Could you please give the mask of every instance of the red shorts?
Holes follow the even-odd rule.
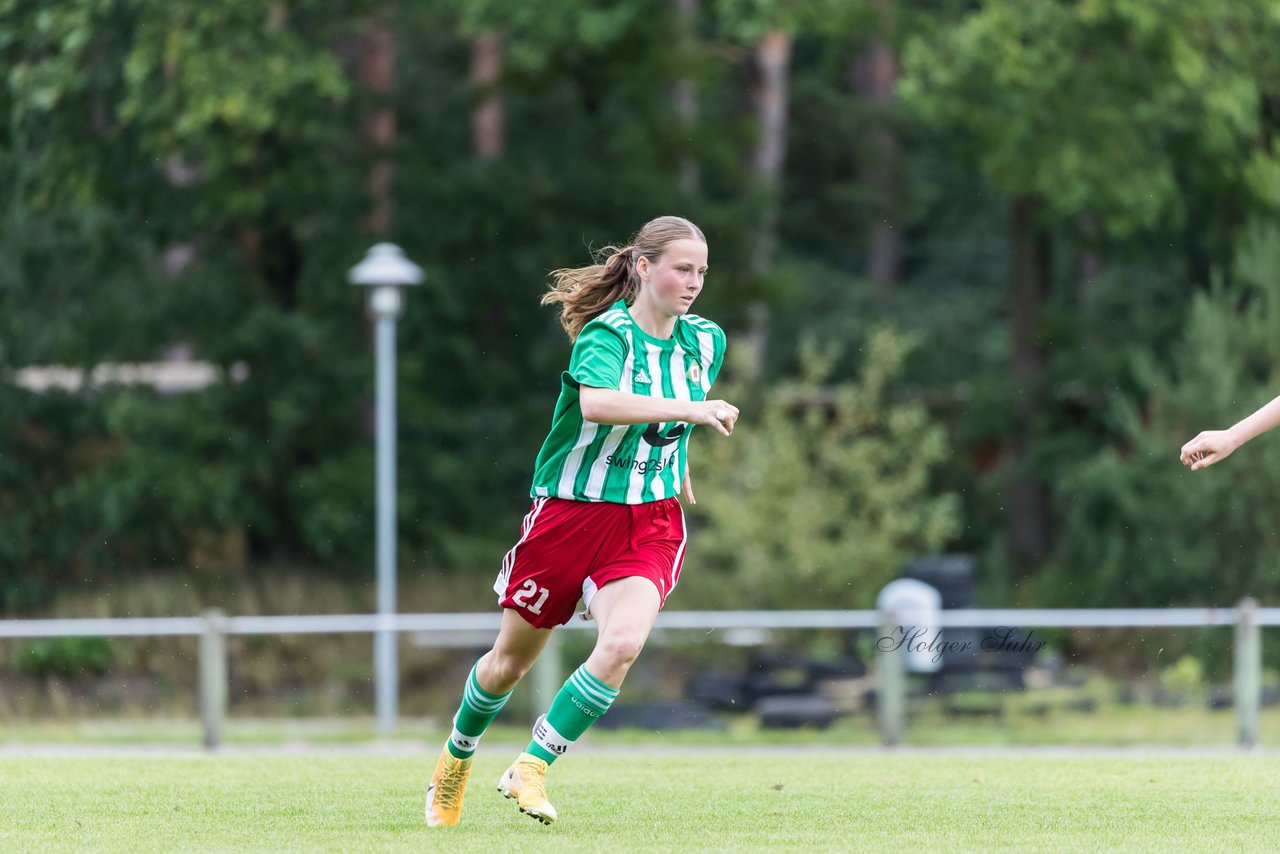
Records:
[[[494,586],[501,607],[516,609],[530,625],[546,629],[569,622],[581,597],[588,611],[595,592],[614,579],[637,576],[647,578],[656,586],[663,604],[678,580],[683,560],[686,536],[682,507],[676,498],[632,505],[607,502],[576,501],[551,497],[535,499],[521,526],[521,537],[505,558]]]

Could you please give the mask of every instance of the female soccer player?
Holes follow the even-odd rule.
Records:
[[[1202,469],[1224,459],[1248,441],[1280,424],[1280,397],[1277,397],[1231,427],[1226,430],[1206,431],[1200,433],[1181,448],[1180,461],[1194,470]]]
[[[718,325],[688,312],[703,286],[709,252],[704,235],[693,223],[679,217],[659,217],[646,224],[625,248],[606,247],[603,264],[553,271],[553,285],[541,302],[561,305],[561,322],[574,344],[549,431],[537,458],[531,493],[532,505],[493,585],[504,613],[494,647],[479,659],[467,680],[451,734],[434,771],[426,796],[426,823],[431,826],[453,826],[459,821],[468,776],[478,741],[544,647],[553,628],[572,619],[579,599],[597,626],[597,640],[589,657],[565,682],[545,714],[535,721],[531,742],[501,777],[499,791],[518,802],[519,810],[548,825],[557,818],[545,790],[545,771],[610,707],[680,574],[685,546],[685,525],[678,495],[694,501],[687,470],[687,444],[693,425],[707,425],[725,437],[731,435],[740,410],[723,400],[707,399],[721,366],[727,342]]]

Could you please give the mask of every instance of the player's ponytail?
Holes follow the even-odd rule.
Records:
[[[543,305],[559,303],[561,308],[560,320],[571,340],[575,340],[585,325],[620,299],[631,305],[642,285],[636,271],[636,260],[643,255],[655,263],[672,241],[691,238],[705,242],[705,238],[696,225],[682,217],[658,217],[646,224],[628,245],[621,247],[607,246],[596,252],[596,263],[585,267],[557,269],[551,272],[552,288],[540,299]]]
[[[586,267],[557,269],[551,272],[553,282],[550,290],[540,299],[543,305],[558,303],[562,306],[560,321],[571,339],[575,340],[587,322],[605,311],[619,299],[623,299],[629,305],[633,302],[640,283],[635,271],[635,246],[623,247],[606,246],[597,253],[598,263]]]

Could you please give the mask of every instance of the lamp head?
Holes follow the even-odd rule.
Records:
[[[349,271],[349,281],[358,286],[400,286],[415,285],[421,283],[423,276],[422,268],[407,259],[398,245],[383,242],[376,244],[369,249],[364,259]]]

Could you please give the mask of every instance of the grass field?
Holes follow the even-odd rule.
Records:
[[[1280,850],[1280,761],[1272,755],[1072,755],[1066,751],[1032,754],[844,751],[808,749],[614,749],[571,755],[552,769],[549,790],[561,821],[547,828],[522,815],[493,788],[509,757],[505,750],[481,748],[460,827],[428,830],[422,823],[422,799],[433,756],[280,755],[0,757],[0,851],[397,851],[495,852],[522,845],[531,851],[888,851],[907,847],[920,850]]]
[[[1085,714],[1059,710],[1043,715],[1024,714],[1014,704],[1030,698],[1013,697],[1006,714],[998,718],[948,718],[930,706],[909,718],[904,742],[916,746],[1048,745],[1232,747],[1237,741],[1238,719],[1232,710],[1211,711],[1199,704],[1170,709],[1144,705],[1101,704],[1097,713]],[[830,729],[762,730],[753,716],[730,718],[725,730],[673,730],[658,734],[648,730],[595,728],[588,733],[587,742],[600,745],[677,744],[729,746],[830,744],[871,746],[880,743],[875,719],[866,714],[838,719]],[[9,744],[158,744],[189,747],[201,743],[201,725],[196,718],[137,718],[0,720],[0,753]],[[223,733],[227,745],[308,743],[313,744],[367,743],[379,737],[372,718],[352,715],[328,718],[228,718]],[[400,717],[396,738],[431,745],[442,743],[448,734],[437,719]],[[532,715],[515,714],[511,723],[496,723],[487,737],[491,743],[526,741]],[[1259,746],[1280,749],[1280,705],[1261,710]]]

